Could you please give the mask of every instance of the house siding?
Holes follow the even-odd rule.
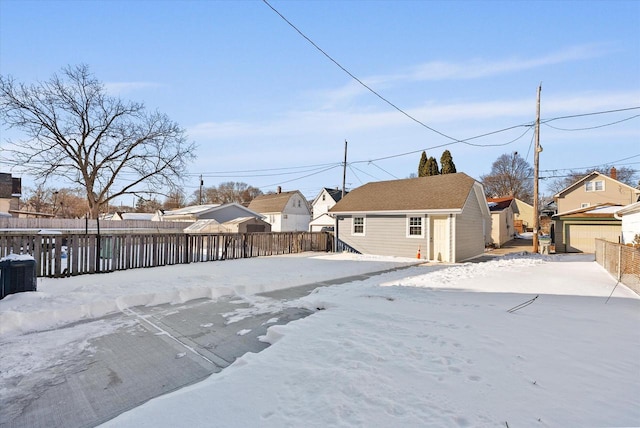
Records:
[[[522,201],[515,199],[516,208],[517,212],[514,212],[514,218],[523,222],[523,227],[526,229],[532,229],[534,220],[533,208],[532,206]]]
[[[591,206],[595,206],[599,204],[610,203],[621,205],[628,205],[636,202],[637,194],[633,189],[617,181],[605,176],[596,176],[576,186],[572,190],[567,192],[561,197],[557,197],[557,205],[558,213],[563,213],[582,208],[582,203],[587,203]],[[604,190],[600,191],[591,191],[587,192],[585,189],[585,183],[591,181],[604,181]]]
[[[635,212],[622,215],[622,243],[627,244],[631,244],[636,243],[635,241],[636,235],[640,235],[640,212]]]
[[[484,254],[485,231],[483,226],[484,218],[482,211],[473,192],[471,192],[466,202],[462,213],[455,217],[455,262],[462,261]]]
[[[407,238],[407,215],[366,215],[365,220],[365,235],[352,235],[353,220],[351,216],[345,216],[343,220],[339,222],[338,233],[339,239],[363,253],[368,254],[403,257],[416,258],[419,247],[423,258],[427,257],[426,250],[428,242],[426,228],[428,223],[426,217],[422,214],[424,233],[423,237]]]
[[[498,247],[500,247],[504,244],[512,239],[515,232],[513,221],[513,212],[510,207],[500,211],[491,213],[492,222],[491,231],[492,243]]]

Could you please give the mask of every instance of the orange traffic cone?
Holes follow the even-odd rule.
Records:
[[[419,246],[417,254],[417,259],[420,259],[421,257],[420,246]]]

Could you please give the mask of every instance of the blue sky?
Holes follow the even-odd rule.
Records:
[[[262,1],[32,1],[0,0],[0,73],[27,82],[45,80],[65,66],[85,63],[113,94],[165,113],[187,130],[188,138],[198,144],[197,160],[191,165],[184,189],[188,196],[197,190],[201,174],[207,187],[226,181],[242,181],[265,191],[298,189],[311,199],[324,187],[342,186],[344,140],[348,141],[347,188],[355,188],[367,182],[407,177],[416,171],[422,149],[439,160],[443,150],[449,149],[458,170],[479,179],[500,155],[516,151],[533,165],[533,128],[523,127],[470,140],[475,146],[454,142],[535,121],[537,85],[542,84],[541,120],[640,107],[640,1],[270,1],[271,5],[341,66],[423,126],[367,90],[311,44]],[[640,116],[640,109],[555,120],[541,126],[540,176],[548,177],[566,174],[567,170],[612,165],[640,169]],[[23,187],[33,182],[27,171],[2,165],[2,171],[23,177]],[[1,143],[20,134],[0,128]],[[547,180],[540,182],[543,194]]]

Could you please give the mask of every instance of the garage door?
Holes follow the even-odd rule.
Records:
[[[602,225],[592,224],[588,225],[580,224],[567,224],[566,236],[567,252],[574,252],[595,253],[595,239],[604,239],[613,242],[619,242],[621,231],[621,225]]]

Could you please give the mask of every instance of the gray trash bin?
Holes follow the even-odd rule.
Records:
[[[10,258],[0,259],[0,299],[10,294],[29,291],[36,291],[37,283],[35,259]]]

